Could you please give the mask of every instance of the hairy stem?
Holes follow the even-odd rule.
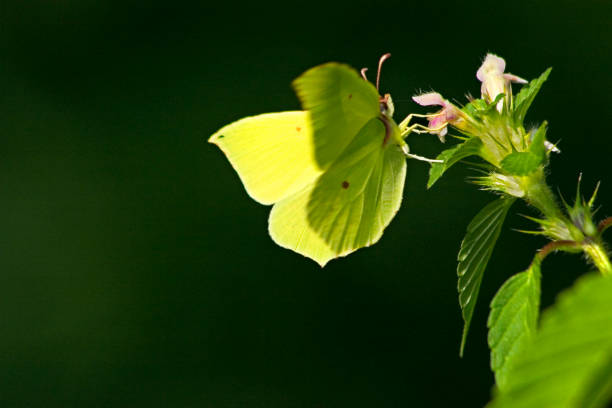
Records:
[[[539,262],[543,261],[550,253],[560,250],[570,251],[575,250],[580,245],[573,241],[562,240],[560,241],[554,241],[547,244],[538,251],[537,258]]]
[[[545,180],[544,171],[541,169],[531,175],[523,178],[523,187],[525,191],[525,198],[528,203],[539,210],[545,217],[551,220],[556,219],[564,220],[566,218],[558,206],[554,195]]]
[[[588,244],[583,246],[583,249],[587,255],[592,261],[598,269],[602,275],[607,276],[612,276],[612,265],[608,256],[605,250],[602,245],[598,244]]]
[[[612,217],[608,217],[601,221],[598,226],[598,231],[600,234],[604,232],[605,230],[611,226],[612,226]]]

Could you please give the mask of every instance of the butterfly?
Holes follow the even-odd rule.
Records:
[[[376,87],[367,80],[364,67],[360,74],[349,66],[338,63],[328,63],[311,68],[293,81],[292,85],[304,110],[262,114],[241,119],[218,130],[208,139],[223,151],[238,174],[248,194],[260,204],[273,205],[268,222],[270,237],[279,245],[311,258],[322,266],[332,259],[346,255],[360,248],[372,245],[378,241],[400,207],[406,175],[406,156],[419,157],[410,154],[403,138],[412,128],[408,128],[409,117],[398,126],[392,118],[394,107],[390,95],[380,96],[378,89],[382,62],[391,55],[387,53],[380,59]]]

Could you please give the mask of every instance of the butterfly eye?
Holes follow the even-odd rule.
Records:
[[[380,109],[381,113],[385,113],[386,114],[388,110],[388,106],[386,102],[387,101],[381,101],[380,104]]]

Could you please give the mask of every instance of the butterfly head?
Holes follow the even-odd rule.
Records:
[[[384,96],[380,97],[379,101],[381,113],[386,116],[392,118],[392,117],[394,113],[394,105],[390,94],[386,93]]]

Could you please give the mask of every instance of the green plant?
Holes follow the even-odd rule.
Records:
[[[465,323],[461,349],[462,353],[477,299],[479,288],[506,214],[515,200],[522,199],[540,214],[536,217],[528,217],[538,228],[524,233],[543,235],[551,241],[535,254],[528,269],[509,278],[493,298],[488,321],[488,343],[491,350],[491,367],[496,377],[496,387],[490,407],[601,407],[612,395],[612,281],[609,277],[612,271],[602,234],[612,221],[609,217],[597,224],[593,217],[597,188],[588,201],[581,196],[579,179],[575,201],[570,205],[561,198],[557,199],[546,182],[550,155],[560,151],[546,139],[547,122],[534,129],[525,130],[524,119],[531,104],[550,73],[550,69],[529,83],[516,76],[504,73],[506,61],[489,53],[476,75],[482,83],[482,98],[470,100],[464,107],[456,107],[436,93],[417,96],[414,100],[423,105],[440,105],[443,109],[430,118],[430,132],[437,133],[449,126],[459,132],[459,144],[441,153],[438,158],[445,162],[431,164],[429,187],[451,166],[467,156],[476,156],[482,160],[479,166],[483,173],[473,180],[476,185],[497,194],[499,198],[480,211],[469,225],[458,256],[458,282],[459,300]],[[541,277],[542,260],[555,251],[581,253],[597,271],[583,278],[540,317]],[[511,81],[526,84],[517,95],[513,95]]]
[[[483,278],[505,219],[515,200],[524,200],[539,215],[526,217],[534,223],[534,230],[521,232],[545,236],[550,242],[537,252],[528,268],[508,279],[493,298],[488,323],[488,341],[496,386],[490,407],[602,407],[612,396],[612,268],[602,234],[612,223],[612,217],[597,223],[594,218],[597,187],[588,200],[581,196],[580,179],[573,204],[555,196],[546,181],[550,155],[560,152],[547,138],[547,121],[526,130],[524,121],[530,106],[551,72],[550,68],[531,82],[505,72],[505,60],[489,53],[476,75],[482,84],[480,99],[472,98],[463,106],[457,106],[433,91],[412,98],[421,106],[441,106],[436,113],[408,115],[398,126],[393,120],[393,104],[389,95],[378,96],[378,76],[375,88],[349,67],[333,63],[315,67],[293,82],[303,105],[304,111],[266,114],[240,120],[219,130],[209,139],[224,150],[253,197],[262,203],[275,204],[270,220],[270,234],[277,243],[309,257],[324,265],[327,261],[376,242],[399,208],[405,175],[404,157],[430,161],[429,188],[453,165],[474,156],[479,173],[472,181],[476,185],[498,197],[482,209],[469,224],[458,255],[458,294],[464,322],[460,351],[462,355]],[[580,280],[540,317],[542,263],[547,256],[558,251],[582,254],[596,271]],[[432,161],[410,153],[404,139],[412,132],[437,134],[442,142],[449,135],[459,141]],[[525,85],[515,96],[512,91],[512,82]],[[410,122],[419,117],[428,119],[428,126]]]

